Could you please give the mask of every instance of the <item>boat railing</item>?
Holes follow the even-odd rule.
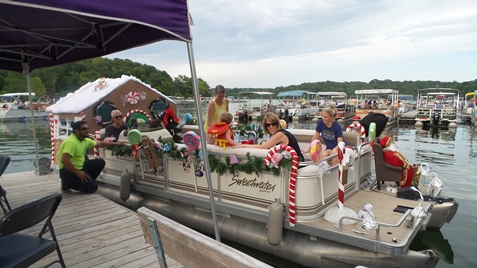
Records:
[[[414,216],[411,216],[410,215],[411,211],[409,208],[400,219],[394,224],[385,223],[381,222],[375,222],[377,223],[376,236],[376,240],[380,240],[380,227],[398,227],[402,225],[405,220],[410,223],[406,223],[408,227],[412,227],[413,225],[414,220]],[[364,218],[359,218],[347,216],[344,216],[339,219],[339,224],[336,226],[338,230],[342,231],[343,229],[343,221],[345,220],[349,220],[360,221],[360,222],[364,221]],[[408,220],[408,216],[410,216],[410,218]]]

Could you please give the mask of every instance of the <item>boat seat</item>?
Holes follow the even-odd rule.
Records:
[[[63,268],[66,268],[53,227],[52,219],[62,199],[62,193],[56,193],[29,203],[14,209],[7,213],[4,217],[0,219],[0,267],[28,267],[32,265],[52,253],[56,251],[59,259],[50,262],[46,267],[58,262]],[[43,222],[41,230],[38,235],[34,235],[22,232],[24,230],[32,227]],[[49,233],[48,239],[43,235]]]
[[[380,182],[389,181],[393,181],[399,183],[401,179],[402,173],[402,167],[398,167],[388,164],[384,160],[384,154],[383,147],[379,143],[379,139],[376,139],[373,145],[374,157],[377,186],[378,190],[382,189],[380,188]]]
[[[1,187],[1,184],[0,187],[0,205],[5,215],[9,210],[10,212],[11,208],[8,202],[6,195],[6,190]],[[0,178],[10,162],[10,157],[5,155],[0,155]],[[5,207],[4,205],[5,203]]]

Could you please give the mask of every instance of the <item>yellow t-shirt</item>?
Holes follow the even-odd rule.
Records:
[[[219,121],[220,114],[227,111],[227,103],[226,99],[224,99],[222,105],[219,106],[216,102],[214,97],[214,99],[212,100],[215,106],[215,110],[213,115],[212,116],[212,123],[219,122],[220,120]],[[209,127],[207,123],[207,120],[208,116],[207,114],[204,124],[204,128],[205,132],[207,132]]]
[[[81,141],[73,134],[69,135],[61,144],[57,154],[57,160],[58,164],[57,166],[58,170],[62,169],[63,167],[61,160],[63,153],[68,153],[71,157],[71,162],[78,170],[82,170],[85,159],[85,155],[88,149],[93,147],[97,144],[94,140],[87,138]]]

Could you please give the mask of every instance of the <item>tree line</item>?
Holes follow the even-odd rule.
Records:
[[[188,98],[193,97],[192,78],[184,75],[173,78],[165,71],[159,70],[153,66],[139,63],[126,59],[95,58],[67,64],[35,70],[31,74],[31,82],[32,90],[41,100],[45,95],[61,97],[78,89],[85,84],[102,77],[115,78],[125,75],[132,75],[166,95]],[[227,88],[227,96],[236,96],[238,92],[253,91],[269,91],[277,94],[284,91],[301,90],[313,92],[335,91],[346,92],[349,96],[353,96],[355,91],[361,89],[386,88],[399,90],[400,94],[417,95],[417,90],[425,88],[451,88],[458,89],[461,95],[477,90],[477,80],[461,82],[423,81],[398,81],[374,79],[368,82],[353,81],[349,82],[336,82],[332,81],[314,82],[309,82],[296,85],[281,86],[273,88]],[[27,81],[23,74],[0,70],[0,94],[19,92],[27,92]],[[205,80],[199,77],[199,93],[206,98],[214,95],[214,91]]]

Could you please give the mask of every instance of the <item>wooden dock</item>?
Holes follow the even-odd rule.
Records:
[[[160,267],[154,248],[145,241],[137,214],[97,194],[84,194],[75,191],[63,194],[63,199],[53,219],[53,224],[60,246],[67,267],[136,267]],[[38,176],[33,171],[20,173],[4,174],[0,177],[0,183],[7,192],[7,197],[12,209],[19,206],[56,192],[60,192],[60,180],[56,173]],[[36,264],[31,267],[42,267],[57,257],[56,252]],[[166,260],[168,268],[185,267],[167,255]],[[35,225],[34,229],[27,231],[37,234],[40,227]],[[58,263],[50,267],[61,267]]]

